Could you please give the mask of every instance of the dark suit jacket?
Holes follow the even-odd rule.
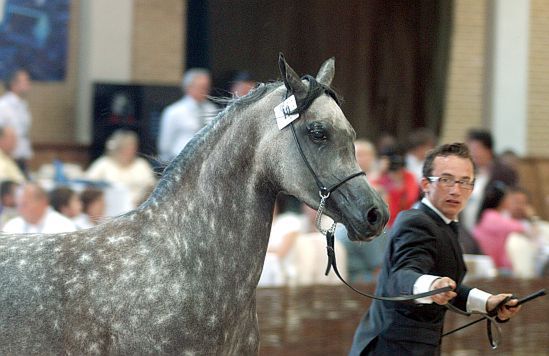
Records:
[[[426,274],[450,277],[458,284],[457,295],[452,304],[464,310],[470,288],[461,285],[466,269],[456,234],[435,212],[424,204],[420,204],[418,208],[402,212],[397,218],[389,235],[389,243],[375,295],[390,296],[413,294],[413,285],[420,276]],[[415,302],[389,302],[374,300],[368,312],[362,319],[356,331],[350,355],[359,355],[368,347],[366,354],[381,355],[389,354],[418,355],[431,355],[439,353],[443,323],[446,307],[435,304],[419,304]]]

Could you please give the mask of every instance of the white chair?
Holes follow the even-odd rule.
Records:
[[[477,279],[488,278],[488,279],[497,277],[497,270],[493,261],[491,257],[486,255],[482,255],[464,254],[463,256],[467,269],[467,273],[464,281],[469,281]]]
[[[519,278],[533,278],[535,275],[535,266],[538,250],[536,244],[523,234],[517,233],[510,233],[505,244],[505,249],[512,266],[513,276]]]
[[[322,285],[331,285],[341,283],[332,269],[327,277],[324,274],[327,263],[326,242],[325,237],[318,232],[299,235],[294,246],[291,257],[291,263],[294,269],[293,274],[289,278],[288,285],[293,286]],[[347,259],[345,247],[336,239],[334,245],[338,269],[343,278],[347,278]]]

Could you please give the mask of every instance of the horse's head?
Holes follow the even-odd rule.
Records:
[[[297,197],[311,207],[317,209],[320,201],[319,191],[321,186],[334,187],[326,201],[326,213],[336,221],[345,224],[349,233],[349,238],[353,240],[366,240],[380,234],[388,220],[389,215],[386,204],[367,182],[365,175],[354,175],[361,171],[355,159],[353,142],[355,138],[355,132],[345,117],[333,92],[329,87],[334,74],[334,59],[329,59],[323,64],[316,78],[306,77],[302,80],[280,55],[279,64],[286,89],[281,86],[280,91],[287,92],[286,96],[295,95],[299,117],[293,124],[284,128],[277,133],[269,154],[282,190]],[[326,196],[328,192],[321,193]]]

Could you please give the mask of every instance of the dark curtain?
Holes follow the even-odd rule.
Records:
[[[197,67],[208,68],[210,67],[209,44],[210,44],[209,37],[210,30],[208,0],[187,0],[187,7],[186,52],[186,69]]]
[[[259,81],[278,79],[277,60],[278,52],[283,52],[291,66],[300,74],[314,74],[325,59],[334,56],[336,60],[336,75],[333,86],[344,99],[343,110],[359,136],[374,140],[382,133],[390,133],[403,141],[411,129],[427,126],[437,133],[440,129],[445,95],[445,83],[451,27],[452,1],[420,0],[416,1],[396,0],[345,1],[327,0],[276,0],[251,1],[209,0],[209,56],[216,86],[223,88],[226,84],[219,81],[229,72],[244,70],[252,72]]]

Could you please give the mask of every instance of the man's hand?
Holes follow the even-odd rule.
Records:
[[[455,298],[457,294],[453,291],[449,291],[447,292],[441,293],[431,296],[433,302],[440,305],[444,305],[448,303],[451,299]],[[447,277],[442,277],[435,280],[431,285],[431,290],[442,288],[449,286],[453,289],[457,288],[456,287],[456,283],[451,278]]]
[[[511,299],[504,305],[498,308],[497,315],[500,320],[506,320],[512,317],[520,310],[521,306],[516,306],[518,299]],[[497,295],[493,295],[488,298],[486,306],[486,311],[489,312],[498,306],[503,300],[512,294],[499,294]]]

